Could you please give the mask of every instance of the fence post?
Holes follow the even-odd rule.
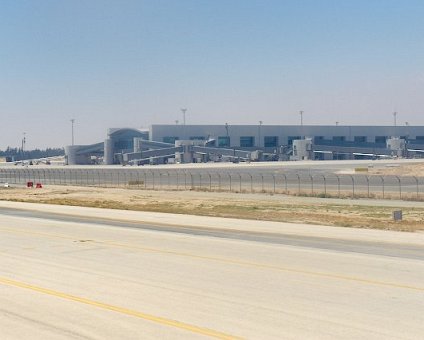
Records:
[[[273,192],[275,195],[276,189],[276,178],[274,174],[272,174],[273,180]]]
[[[338,198],[340,198],[340,177],[337,175],[335,175],[337,179],[338,185]]]
[[[355,186],[354,177],[351,175],[348,176],[351,178],[352,182],[352,198],[355,198]]]
[[[285,192],[287,195],[288,191],[287,178],[286,174],[282,174],[283,178],[284,176],[285,182]]]
[[[365,176],[367,183],[367,196],[369,199],[370,195],[370,187],[369,180],[369,176]]]
[[[262,192],[264,192],[264,177],[262,173],[261,175],[261,182]]]
[[[419,182],[417,177],[413,176],[414,180],[415,178],[416,184],[416,188],[417,200],[419,197]]]
[[[399,199],[402,199],[402,194],[401,179],[397,176],[394,177],[398,180],[399,186]]]
[[[78,171],[77,170],[77,175],[76,177],[79,181],[79,186],[83,186],[84,178],[83,173],[84,175],[84,171],[82,169]],[[79,172],[79,176],[78,174]]]
[[[385,186],[384,177],[382,176],[378,176],[381,178],[382,182],[382,197],[384,200],[385,196]]]
[[[238,173],[239,177],[239,191],[241,194],[242,190],[242,177],[241,173]]]
[[[218,190],[221,191],[221,177],[220,173],[217,173],[218,177]]]
[[[152,190],[155,190],[155,174],[153,170],[148,170],[152,175]]]
[[[313,177],[310,173],[309,175],[311,182],[311,195],[315,194],[314,193],[314,188]]]
[[[212,177],[210,173],[208,173],[209,179],[209,190],[212,191]]]
[[[253,193],[253,178],[252,174],[248,173],[248,174],[250,177],[250,192]]]
[[[327,195],[326,180],[326,179],[325,175],[322,175],[324,183],[324,194],[325,198]]]
[[[298,179],[298,193],[300,196],[300,176],[301,175],[297,174],[296,175]]]
[[[127,170],[124,170],[123,175],[124,178],[123,183],[123,187],[125,187],[129,186],[129,180],[130,182],[132,178],[131,175],[131,171],[129,169],[125,169]]]
[[[228,173],[229,179],[229,191],[232,192],[232,182],[231,175],[232,174]]]

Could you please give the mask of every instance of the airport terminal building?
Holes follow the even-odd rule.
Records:
[[[175,157],[185,162],[196,161],[210,161],[211,157],[204,157],[205,154],[213,156],[212,160],[235,158],[255,160],[340,159],[350,159],[376,156],[416,157],[421,156],[424,148],[424,126],[352,126],[334,125],[330,126],[310,125],[226,125],[152,125],[149,130],[143,131],[131,128],[109,129],[106,140],[97,144],[69,146],[65,147],[68,164],[90,164],[95,159],[105,164],[133,163],[137,164],[154,161],[161,163]],[[298,149],[304,149],[302,153],[296,158]],[[186,157],[178,158],[183,153]]]

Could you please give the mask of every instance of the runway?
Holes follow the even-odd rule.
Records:
[[[308,226],[249,221],[230,221],[227,229],[225,219],[172,216],[173,223],[168,223],[169,216],[72,207],[61,207],[30,210],[31,205],[9,204],[0,208],[0,326],[2,339],[116,339],[181,338],[320,339],[418,339],[424,332],[424,240],[422,234],[414,234],[322,227]]]

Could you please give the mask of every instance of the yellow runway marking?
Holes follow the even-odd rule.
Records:
[[[108,310],[154,322],[162,325],[169,326],[185,330],[194,333],[220,339],[241,339],[231,335],[205,328],[161,317],[156,316],[141,312],[104,303],[84,298],[49,289],[32,285],[9,279],[0,277],[0,284],[26,289],[44,294],[61,298],[69,301],[73,301],[107,310]]]
[[[132,249],[147,252],[159,253],[192,258],[236,265],[281,271],[301,274],[311,276],[321,277],[335,279],[350,281],[388,287],[408,289],[419,291],[424,291],[424,287],[414,286],[381,281],[367,279],[349,276],[321,272],[317,272],[293,268],[270,265],[252,262],[235,260],[209,256],[199,255],[181,252],[172,251],[153,248],[143,247],[109,241],[94,241],[89,244],[97,244],[120,248]],[[75,237],[31,231],[30,232],[1,228],[0,230],[15,233],[31,234],[53,238],[58,238],[62,239],[75,240]]]

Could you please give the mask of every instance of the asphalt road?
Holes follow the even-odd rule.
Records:
[[[424,239],[422,234],[414,234],[256,222],[182,216],[122,212],[87,208],[38,206],[32,211],[29,204],[4,203],[0,213],[0,327],[2,339],[87,339],[194,338],[321,339],[420,339],[424,333]],[[173,224],[166,223],[172,217]]]

